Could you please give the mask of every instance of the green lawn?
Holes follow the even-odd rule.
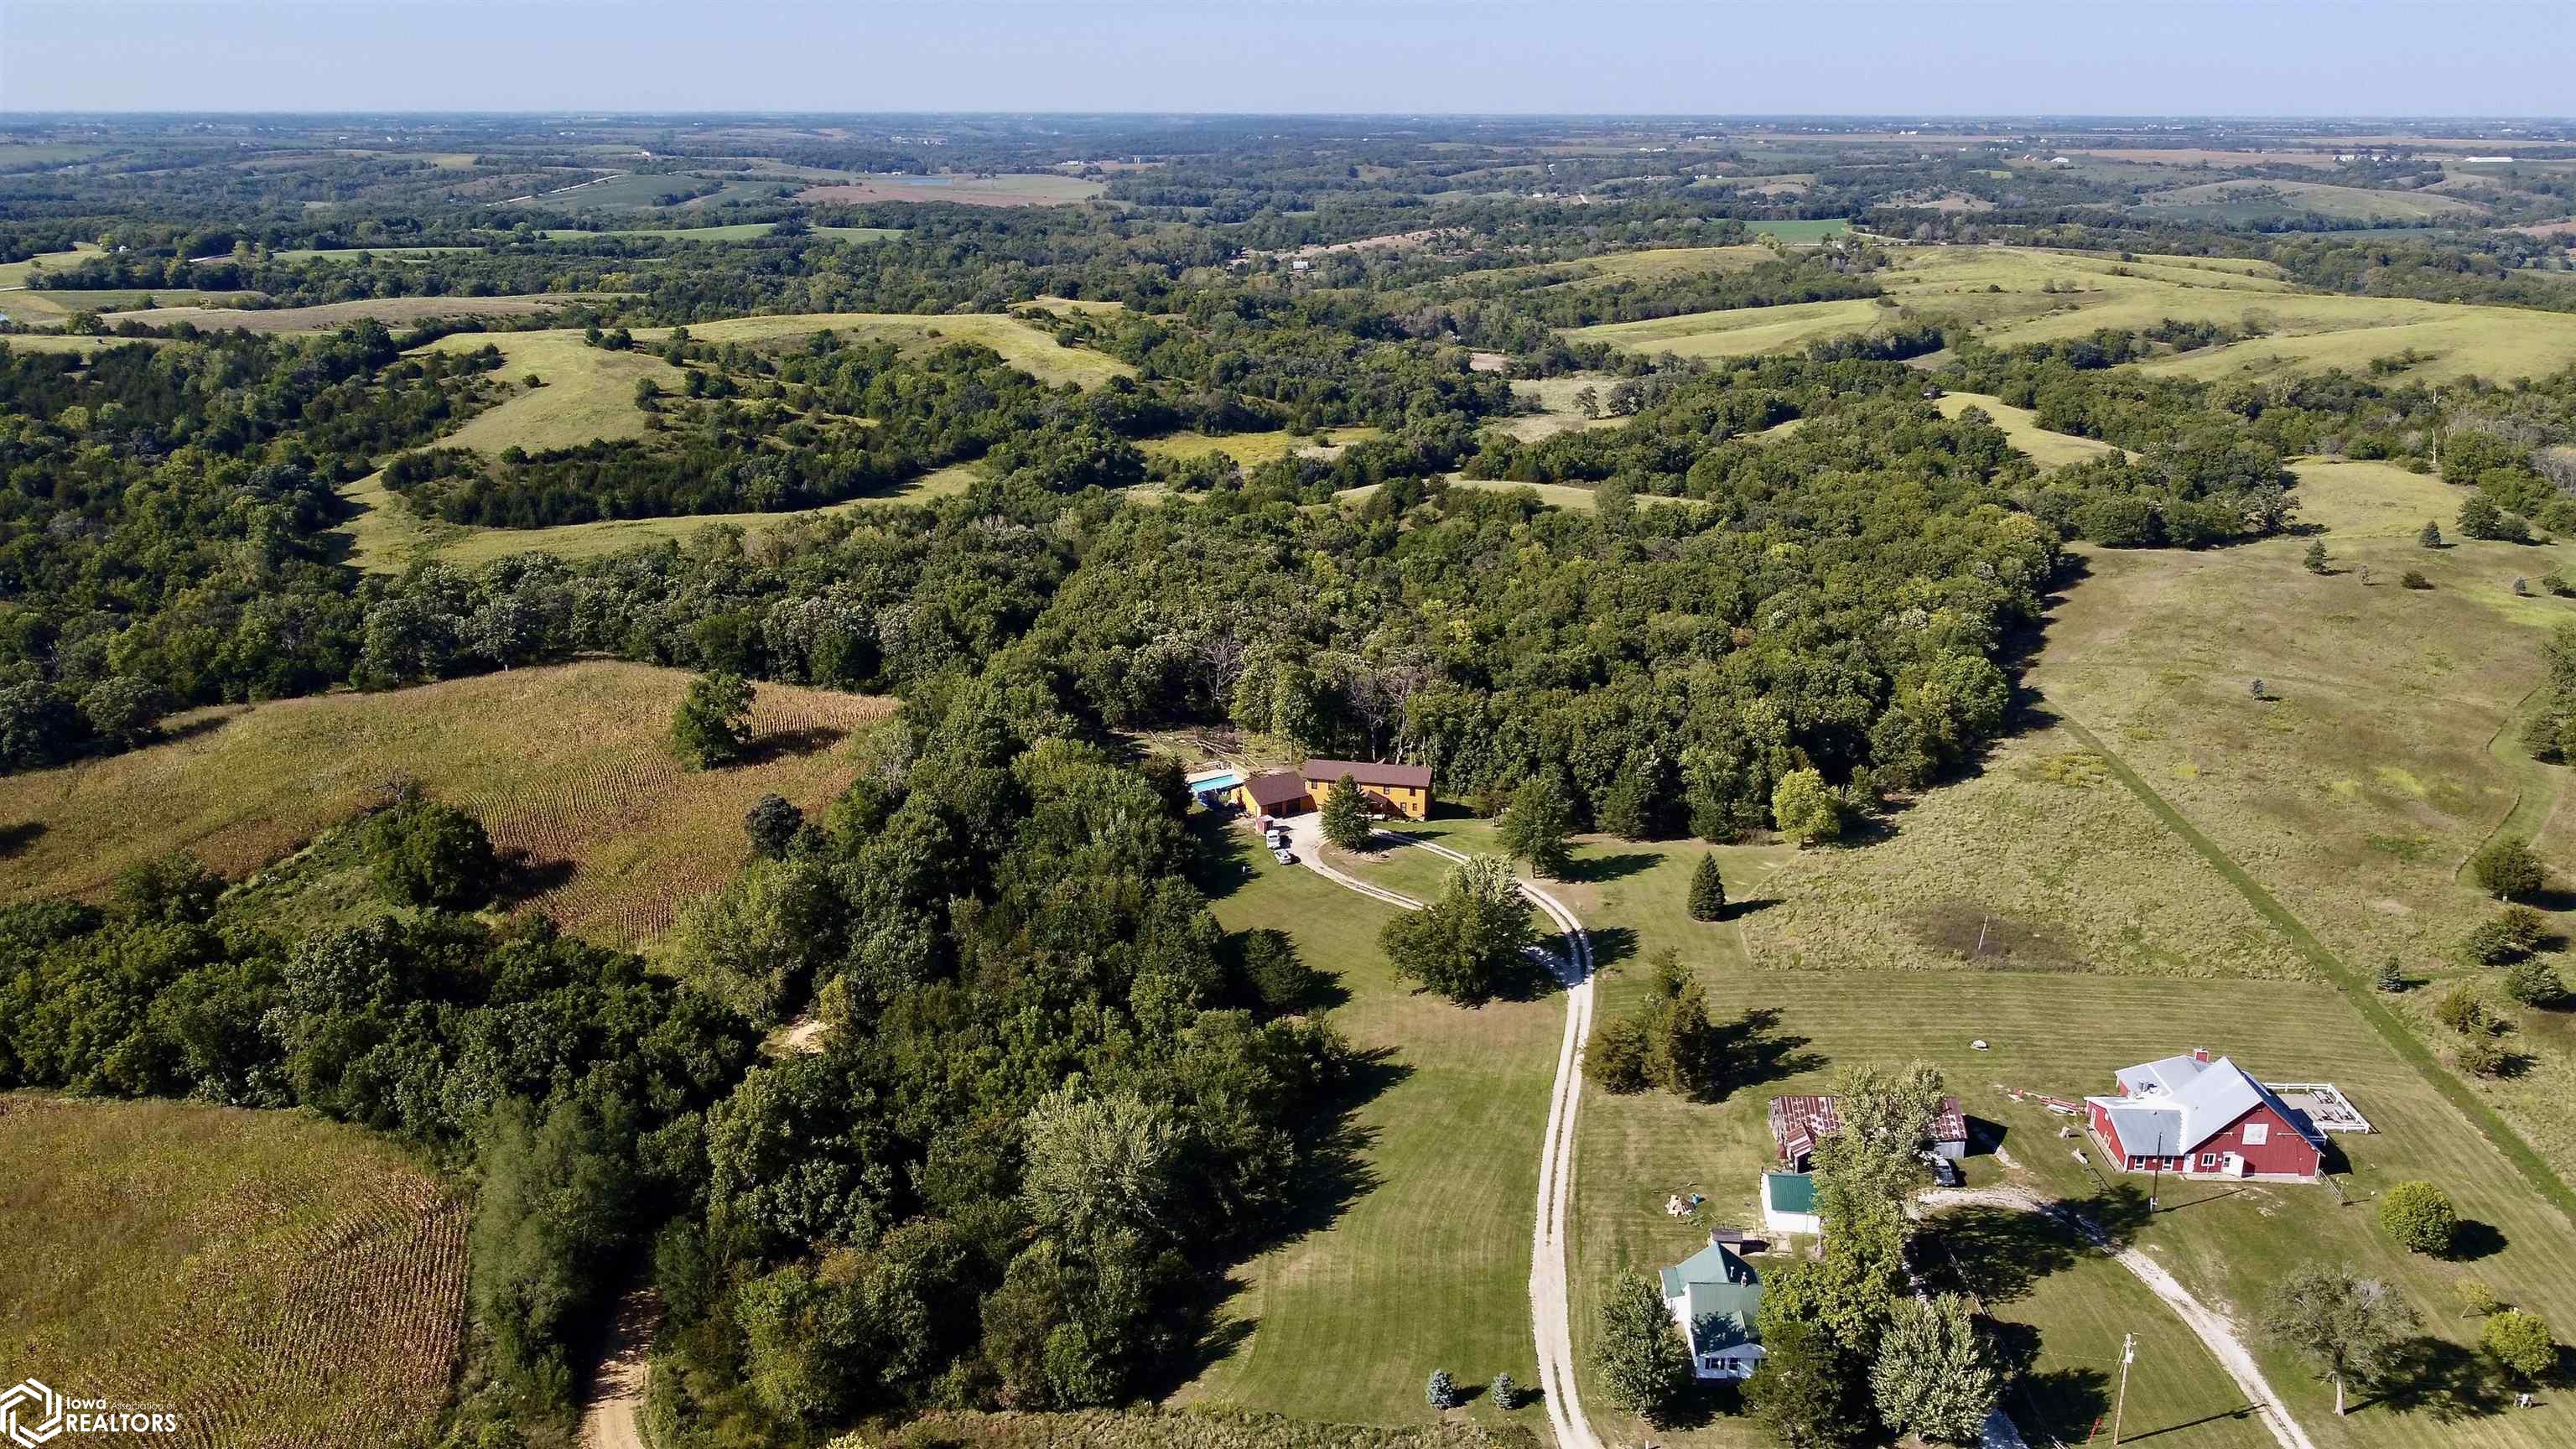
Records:
[[[1244,829],[1223,831],[1216,915],[1231,930],[1267,927],[1288,931],[1309,964],[1332,973],[1347,996],[1327,1018],[1374,1061],[1348,1126],[1357,1157],[1356,1185],[1343,1207],[1237,1270],[1235,1290],[1220,1309],[1222,1354],[1176,1398],[1357,1423],[1430,1423],[1422,1386],[1435,1367],[1477,1387],[1501,1370],[1527,1385],[1537,1377],[1527,1298],[1538,1154],[1565,1008],[1556,995],[1469,1010],[1394,982],[1375,940],[1391,910],[1298,866],[1278,867]],[[1544,1407],[1525,1406],[1506,1417],[1479,1396],[1469,1411],[1476,1419],[1544,1425]]]

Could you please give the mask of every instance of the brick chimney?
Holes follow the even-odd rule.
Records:
[[[2192,1059],[2197,1063],[2206,1064],[2211,1061],[2211,1055],[2207,1047],[2195,1047],[2192,1052]]]

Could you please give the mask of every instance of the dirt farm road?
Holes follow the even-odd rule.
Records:
[[[2303,1429],[2289,1415],[2228,1319],[2201,1302],[2160,1264],[2134,1248],[2113,1248],[2095,1227],[2078,1214],[2019,1187],[1979,1189],[1931,1189],[1920,1195],[1920,1205],[1926,1209],[1972,1205],[2042,1213],[2069,1223],[2141,1281],[2190,1328],[2244,1394],[2281,1449],[2317,1449]]]
[[[1565,951],[1536,950],[1565,987],[1567,1013],[1541,1153],[1529,1290],[1541,1390],[1559,1449],[1605,1449],[1582,1412],[1575,1376],[1567,1250],[1581,1055],[1592,1024],[1594,997],[1592,946],[1578,918],[1560,901],[1532,882],[1522,881],[1520,889],[1560,932]],[[1422,903],[1359,879],[1324,862],[1319,817],[1312,814],[1287,821],[1292,850],[1300,863],[1344,887],[1404,909],[1420,909]],[[1434,842],[1382,831],[1375,835],[1377,842],[1420,848],[1456,862],[1466,860],[1465,854]]]

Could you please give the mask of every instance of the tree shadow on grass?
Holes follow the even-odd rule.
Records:
[[[2494,1362],[2475,1351],[2442,1338],[2426,1335],[2409,1340],[2399,1351],[2396,1362],[2373,1396],[2352,1401],[2354,1411],[2381,1405],[2399,1414],[2424,1414],[2435,1424],[2450,1424],[2501,1413],[2512,1400]]]
[[[1822,1070],[1827,1061],[1821,1054],[1804,1050],[1810,1039],[1780,1031],[1781,1012],[1775,1007],[1751,1007],[1733,1021],[1713,1023],[1713,1041],[1708,1055],[1712,1065],[1697,1100],[1712,1102],[1723,1101],[1734,1093],[1783,1078]]]
[[[1630,928],[1611,926],[1587,929],[1587,936],[1591,945],[1594,968],[1598,972],[1632,959],[1637,951],[1637,934]]]
[[[1972,1294],[1988,1307],[2014,1302],[2028,1295],[2041,1280],[2073,1267],[2087,1247],[2076,1229],[2048,1215],[2004,1207],[1974,1204],[1943,1210],[1931,1218],[1923,1235],[1930,1250],[1921,1255],[1925,1276],[1952,1290]]]
[[[2016,1383],[2010,1397],[2013,1416],[2026,1444],[2083,1444],[2110,1410],[2110,1374],[2102,1369],[2085,1365],[2024,1372]]]
[[[1573,883],[1596,884],[1621,879],[1651,868],[1664,858],[1654,852],[1628,851],[1589,857],[1576,857],[1569,862],[1560,879]]]
[[[2474,1262],[2502,1251],[2508,1242],[2499,1229],[2483,1221],[2463,1219],[2456,1223],[2449,1246],[2442,1256],[2453,1262]]]
[[[31,820],[0,827],[0,859],[10,859],[20,855],[46,834],[49,828],[45,822]]]
[[[1190,816],[1190,825],[1199,838],[1199,848],[1193,852],[1190,880],[1210,901],[1231,897],[1254,877],[1255,871],[1247,854],[1253,842],[1247,832],[1235,830],[1212,812],[1200,811]]]

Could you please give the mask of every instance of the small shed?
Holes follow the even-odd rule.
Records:
[[[1820,1235],[1823,1228],[1817,1210],[1813,1178],[1809,1173],[1767,1172],[1762,1175],[1762,1198],[1765,1227],[1774,1234]]]

